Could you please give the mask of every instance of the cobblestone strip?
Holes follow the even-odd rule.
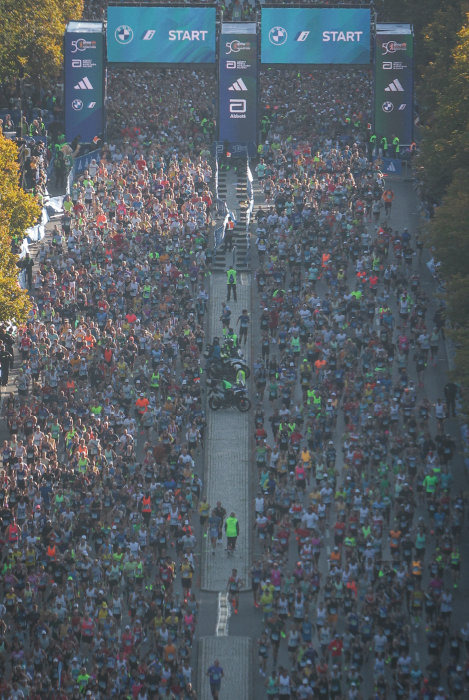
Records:
[[[225,590],[232,568],[238,568],[238,574],[244,581],[244,590],[249,588],[250,524],[249,483],[249,433],[250,413],[241,413],[234,409],[221,409],[215,412],[208,408],[207,427],[205,484],[208,501],[213,508],[219,500],[228,512],[234,511],[239,521],[240,531],[236,551],[230,557],[225,550],[227,538],[223,538],[223,545],[218,545],[214,556],[211,551],[209,538],[204,539],[202,558],[202,570],[201,587],[205,590],[221,592]],[[226,298],[226,276],[220,273],[214,273],[211,278],[211,290],[209,311],[211,335],[221,335],[221,304]],[[233,327],[243,307],[250,311],[250,284],[248,276],[244,275],[238,278],[238,300],[235,304],[231,301]],[[250,360],[246,352],[246,359]]]
[[[210,700],[211,696],[209,680],[206,674],[208,668],[213,664],[214,660],[218,659],[224,672],[224,676],[221,683],[220,700],[246,700],[251,697],[251,653],[252,644],[250,639],[246,637],[225,637],[216,636],[212,637],[204,637],[199,640],[199,678],[200,700]]]

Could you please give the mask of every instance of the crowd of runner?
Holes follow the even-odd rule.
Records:
[[[254,503],[254,525],[258,557],[251,569],[254,603],[263,622],[257,643],[258,664],[267,697],[324,698],[457,698],[467,692],[469,677],[469,623],[451,617],[459,585],[461,540],[465,504],[461,493],[454,490],[452,470],[455,447],[445,425],[456,413],[457,386],[449,380],[435,400],[426,376],[435,363],[444,338],[444,308],[431,304],[420,277],[422,244],[417,234],[393,226],[393,192],[370,156],[363,122],[370,96],[365,74],[343,75],[333,71],[319,77],[286,71],[268,84],[264,102],[278,114],[265,125],[266,140],[256,170],[266,201],[256,214],[257,282],[260,337],[252,340],[260,352],[253,365],[257,405],[254,412],[255,450],[258,490]],[[311,106],[320,126],[308,131]],[[414,635],[423,628],[425,642]],[[286,85],[297,87],[289,96]]]
[[[220,16],[226,21],[250,21],[256,19],[256,10],[259,4],[251,0],[215,0],[211,0],[208,4],[216,6]],[[85,0],[84,4],[83,19],[88,21],[90,20],[101,21],[106,20],[107,14],[108,0]],[[171,2],[162,2],[161,5],[171,5]],[[179,2],[179,6],[184,6],[184,2]],[[203,0],[200,1],[200,6],[203,6]]]
[[[9,698],[58,697],[194,697],[191,651],[198,610],[191,584],[198,571],[192,515],[202,496],[201,449],[205,424],[200,379],[206,303],[207,248],[212,220],[212,169],[204,154],[208,143],[202,128],[194,128],[188,85],[187,73],[172,71],[173,92],[167,92],[159,114],[187,113],[187,121],[179,115],[178,127],[153,123],[137,107],[123,119],[115,105],[113,77],[110,81],[110,130],[115,138],[74,182],[62,219],[42,245],[27,280],[35,303],[27,324],[19,329],[14,341],[3,329],[1,351],[2,382],[6,385],[13,354],[20,367],[15,378],[17,391],[3,398],[3,414],[8,430],[1,457],[2,599],[0,605],[0,696]],[[140,82],[126,83],[126,104],[140,104]],[[193,94],[194,105],[202,92],[203,77]],[[213,100],[208,83],[204,99]]]
[[[14,354],[17,391],[3,399],[3,416],[9,431],[1,453],[2,598],[0,604],[0,695],[7,698],[92,697],[194,697],[191,657],[198,607],[193,591],[200,545],[194,534],[194,513],[205,526],[210,509],[204,498],[202,452],[205,422],[201,391],[201,356],[211,254],[213,179],[208,150],[214,134],[214,82],[209,73],[170,68],[150,73],[110,70],[108,111],[110,142],[75,182],[61,222],[41,248],[29,279],[35,308],[15,339],[0,328],[0,363],[4,385]],[[253,412],[259,492],[255,500],[255,535],[259,557],[252,567],[252,588],[262,630],[256,647],[267,697],[359,697],[363,677],[372,673],[375,698],[462,697],[467,687],[469,626],[452,620],[453,596],[459,585],[459,543],[464,521],[464,500],[452,490],[451,465],[455,447],[445,430],[446,419],[455,412],[455,386],[449,381],[441,398],[430,404],[424,379],[444,337],[444,311],[431,309],[419,276],[419,243],[414,234],[393,229],[393,193],[367,155],[366,116],[370,100],[368,73],[331,71],[316,74],[263,72],[264,142],[256,169],[266,200],[255,221],[260,340],[253,371],[257,404]],[[412,628],[425,624],[429,665],[416,665]],[[317,106],[308,127],[311,103]]]

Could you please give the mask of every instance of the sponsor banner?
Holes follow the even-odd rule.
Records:
[[[143,7],[109,6],[107,17],[107,57],[109,62],[133,63],[214,63],[216,55],[216,9],[211,7]]]
[[[396,175],[400,176],[402,173],[402,161],[398,159],[392,158],[381,158],[380,161],[382,164],[381,169],[384,174],[389,175]]]
[[[370,8],[297,8],[263,7],[261,13],[261,63],[301,64],[370,64]]]
[[[392,138],[397,136],[402,144],[408,144],[412,142],[413,134],[413,56],[414,51],[412,30],[410,25],[391,25],[379,24],[377,28],[375,51],[374,94],[374,131],[379,138],[385,136],[391,145]]]
[[[67,141],[72,141],[77,136],[81,142],[91,142],[95,136],[103,137],[104,127],[104,36],[102,23],[70,22],[66,30],[64,41],[65,81],[65,129]]]
[[[224,23],[221,28],[219,52],[219,141],[228,142],[233,153],[242,145],[247,146],[249,152],[255,152],[257,141],[257,88],[258,72],[257,49],[257,35],[255,23]]]

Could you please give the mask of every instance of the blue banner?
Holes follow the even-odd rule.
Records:
[[[370,64],[370,8],[297,8],[265,7],[261,13],[261,63],[299,64]]]
[[[103,137],[104,128],[104,37],[102,23],[70,22],[66,30],[64,42],[65,74],[65,131],[67,140],[71,141],[77,137],[81,143],[91,142],[95,136]]]
[[[249,152],[255,152],[257,143],[257,93],[258,71],[257,48],[257,32],[255,23],[223,23],[221,29],[219,56],[219,141],[228,142],[233,153],[239,145],[247,146]]]
[[[402,173],[402,164],[401,160],[393,158],[386,158],[384,157],[381,159],[382,163],[382,172],[388,175],[396,175],[400,176]]]
[[[413,138],[413,73],[414,39],[411,25],[405,24],[385,24],[377,24],[375,56],[374,105],[374,131],[378,138],[387,137],[390,146],[394,137],[398,137],[401,145],[410,144]]]
[[[216,9],[212,7],[143,7],[109,6],[107,26],[107,56],[109,62],[134,63],[214,63],[216,55]]]

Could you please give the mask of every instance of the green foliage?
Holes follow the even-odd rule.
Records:
[[[62,49],[65,26],[68,21],[81,19],[83,9],[83,0],[39,0],[32,2],[25,0],[2,0],[0,16],[0,80],[8,79],[18,74],[21,65],[28,78],[44,80],[57,78],[61,70],[63,55]]]
[[[469,51],[468,2],[461,0],[457,2],[446,2],[429,14],[427,26],[422,29],[421,36],[423,47],[420,54],[424,61],[418,67],[418,83],[417,90],[422,121],[420,152],[418,162],[427,198],[439,204],[429,227],[429,241],[433,246],[435,257],[441,264],[441,272],[446,282],[446,297],[448,317],[452,325],[451,335],[456,346],[454,377],[461,385],[465,413],[469,413],[469,241],[468,232],[469,210]]]
[[[425,124],[433,122],[433,113],[438,104],[440,96],[446,92],[448,85],[448,71],[453,64],[453,50],[458,40],[458,34],[463,23],[464,17],[460,2],[444,3],[434,15],[432,19],[422,30],[416,40],[420,48],[417,58],[416,72],[419,79],[417,87],[417,95],[422,105],[422,120]]]
[[[469,318],[469,276],[461,274],[457,274],[449,278],[447,286],[448,314],[455,326],[460,327],[464,326]]]
[[[19,186],[18,150],[16,144],[0,135],[0,225],[5,233],[11,238],[22,238],[26,229],[31,226],[37,221],[41,210],[34,198]]]
[[[469,193],[467,171],[460,170],[455,173],[454,178],[446,193],[442,204],[437,209],[433,220],[431,224],[430,235],[431,242],[434,247],[437,259],[441,261],[441,270],[446,280],[458,275],[467,276],[469,269],[469,251],[467,223],[469,219]]]
[[[466,25],[456,35],[457,44],[450,51],[448,46],[424,71],[424,80],[420,90],[422,101],[423,126],[420,162],[424,169],[426,190],[431,199],[439,201],[458,170],[458,180],[465,179],[465,172],[469,167],[469,29]],[[429,43],[434,41],[430,31],[427,35]]]
[[[11,252],[11,245],[12,237],[24,237],[25,230],[36,222],[40,212],[40,208],[34,199],[22,190],[18,183],[19,170],[17,161],[18,151],[15,143],[6,139],[0,133],[0,322],[6,322],[14,319],[18,322],[24,322],[31,307],[29,296],[26,291],[19,287],[18,278],[17,256]]]
[[[469,323],[464,326],[452,331],[450,335],[454,343],[456,351],[455,354],[455,369],[452,373],[452,378],[459,383],[461,388],[462,404],[462,409],[466,416],[469,415]]]
[[[416,39],[415,46],[416,56],[416,76],[422,76],[422,69],[438,59],[440,55],[448,57],[455,42],[455,35],[462,25],[465,1],[461,0],[447,0],[443,3],[439,0],[382,0],[381,7],[378,3],[378,21],[408,23],[413,25]]]

